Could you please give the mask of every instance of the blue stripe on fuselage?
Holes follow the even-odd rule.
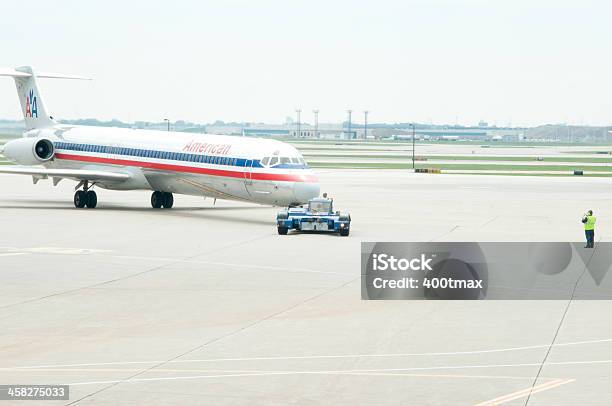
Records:
[[[135,148],[109,146],[92,144],[74,143],[61,141],[53,143],[56,149],[71,151],[76,151],[94,153],[110,154],[119,156],[148,158],[155,159],[190,162],[219,165],[241,167],[264,168],[260,160],[256,160],[215,155],[205,155],[179,152],[155,150],[150,150]],[[309,169],[308,165],[296,164],[280,164],[269,168],[274,169]]]

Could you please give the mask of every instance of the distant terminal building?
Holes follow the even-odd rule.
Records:
[[[302,122],[299,126],[295,123],[276,124],[249,123],[241,125],[237,124],[211,125],[206,126],[206,132],[215,134],[263,137],[289,137],[311,139],[359,140],[365,138],[364,127],[356,125],[349,132],[346,126],[340,123],[336,124],[321,124],[316,129],[313,125]],[[437,126],[417,126],[415,130],[415,138],[420,140],[475,141],[500,141],[504,142],[519,141],[524,139],[525,130],[520,128],[509,128],[485,127],[486,123],[482,122],[483,127]],[[412,139],[412,130],[403,126],[379,126],[368,128],[368,138],[389,139]]]
[[[506,128],[497,128],[493,127],[483,128],[452,127],[448,128],[415,128],[415,138],[421,140],[473,141],[504,141],[502,142],[521,141],[524,137],[524,129]],[[412,139],[412,130],[404,130],[393,135],[389,138],[396,139]]]
[[[291,135],[289,130],[285,129],[269,128],[244,128],[242,134],[249,136],[287,136]]]
[[[308,129],[301,129],[298,133],[298,130],[290,130],[288,135],[294,137],[309,138],[332,139],[344,139],[342,140],[358,139],[359,135],[359,131],[354,131],[352,130],[349,132],[343,129],[329,128],[323,128],[316,131],[310,128]]]
[[[289,130],[288,133],[289,136],[300,138],[320,138],[321,134],[321,131],[318,131],[313,128],[313,129],[307,128],[309,129],[301,129],[298,131],[297,129]]]

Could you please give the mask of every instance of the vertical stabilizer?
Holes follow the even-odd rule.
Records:
[[[53,73],[42,73],[36,74],[30,65],[14,69],[10,68],[0,68],[0,76],[7,76],[11,77],[15,80],[17,91],[21,106],[27,130],[50,127],[56,124],[47,110],[39,91],[37,83],[37,78],[79,79],[90,80],[87,78],[77,76]]]
[[[50,127],[56,124],[47,111],[43,100],[40,94],[35,73],[31,67],[20,67],[15,69],[16,72],[21,72],[30,75],[26,76],[15,76],[14,78],[27,130],[38,128]]]

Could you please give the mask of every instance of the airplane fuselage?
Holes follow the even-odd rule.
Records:
[[[129,173],[129,179],[121,182],[111,180],[97,181],[96,185],[103,188],[117,190],[149,190],[181,194],[205,196],[214,198],[249,201],[257,203],[284,206],[304,203],[319,194],[318,180],[301,155],[293,146],[276,140],[247,137],[102,127],[58,125],[54,127],[30,130],[24,136],[48,139],[53,143],[54,157],[43,164],[48,169],[103,170],[109,172]]]

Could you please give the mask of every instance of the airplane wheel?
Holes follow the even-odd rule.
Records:
[[[95,208],[97,205],[97,195],[95,191],[90,190],[90,191],[85,192],[85,203],[88,209],[89,208]]]
[[[173,207],[173,195],[172,193],[164,192],[163,194],[162,192],[163,200],[163,207],[169,209]]]
[[[74,204],[76,208],[81,208],[85,207],[86,203],[86,193],[80,190],[75,192],[74,199]]]
[[[281,235],[287,235],[288,231],[288,228],[286,227],[277,227],[278,234]]]
[[[339,233],[341,237],[342,236],[349,236],[350,229],[348,228],[343,228],[345,229],[341,229]]]
[[[164,201],[162,192],[156,191],[152,193],[151,198],[151,205],[154,209],[158,209],[162,207],[163,201]]]

